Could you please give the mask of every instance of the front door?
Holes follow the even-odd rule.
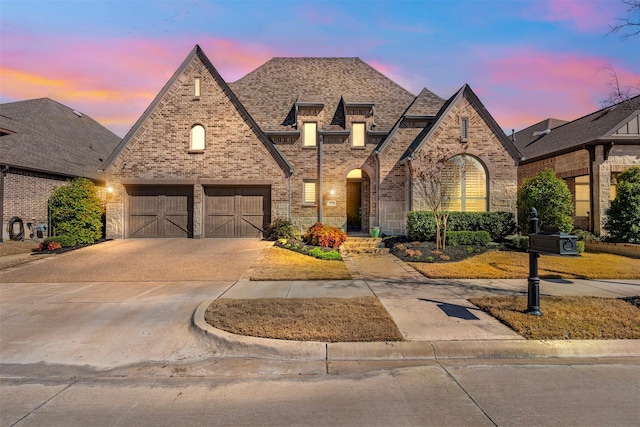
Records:
[[[362,225],[362,181],[347,181],[347,231],[361,231]]]

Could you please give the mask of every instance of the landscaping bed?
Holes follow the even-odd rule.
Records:
[[[383,242],[393,255],[405,262],[447,263],[461,261],[497,248],[499,245],[480,246],[482,245],[448,245],[443,249],[437,250],[435,242],[425,241],[426,242],[415,241],[409,241],[403,237],[389,237],[382,240]]]
[[[333,261],[340,261],[342,258],[337,248],[326,247],[310,245],[298,239],[280,239],[275,242],[275,246],[295,252],[304,255],[312,256],[312,257],[324,260]]]

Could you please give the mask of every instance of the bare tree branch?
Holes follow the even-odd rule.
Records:
[[[616,18],[617,23],[609,26],[610,30],[608,34],[619,34],[623,41],[635,36],[640,35],[640,0],[621,0],[623,4],[627,5],[626,11],[628,15],[624,18]]]
[[[640,107],[640,99],[635,99],[633,98],[640,94],[640,83],[634,86],[621,86],[617,73],[613,68],[608,66],[600,69],[600,71],[606,72],[610,77],[608,83],[611,89],[607,99],[602,102],[603,107],[613,106],[611,105],[621,104],[626,107],[633,109]]]

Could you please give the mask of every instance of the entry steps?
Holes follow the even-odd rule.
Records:
[[[340,253],[345,254],[375,254],[388,253],[389,249],[384,246],[381,238],[359,237],[348,236],[347,241],[340,246]]]

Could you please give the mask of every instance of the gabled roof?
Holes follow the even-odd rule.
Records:
[[[120,142],[120,138],[90,117],[48,98],[37,99],[0,104],[0,126],[4,135],[0,137],[0,164],[25,169],[49,173],[69,177],[83,177],[97,179],[101,177],[100,168],[102,163]]]
[[[640,138],[638,134],[632,135],[613,135],[630,120],[640,114],[640,96],[636,96],[629,102],[624,102],[608,107],[599,110],[570,122],[561,123],[556,119],[548,119],[533,125],[516,133],[514,142],[524,157],[523,162],[529,162],[534,160],[581,149],[588,145],[613,141],[621,143],[640,144]]]
[[[445,100],[432,92],[428,88],[423,88],[422,90],[415,100],[410,106],[404,114],[408,116],[435,116],[443,105]]]
[[[395,133],[399,131],[405,118],[419,118],[423,120],[428,120],[427,127],[435,120],[435,116],[443,105],[445,101],[426,88],[424,88],[420,93],[412,102],[398,119],[388,134],[378,145],[373,152],[379,153],[382,152],[388,143],[392,140]]]
[[[471,104],[475,106],[480,115],[490,128],[513,159],[517,162],[521,157],[520,153],[503,131],[479,99],[472,90],[468,84],[466,84],[443,104],[436,116],[435,121],[429,122],[416,138],[406,151],[401,158],[401,162],[411,159],[415,153],[419,152],[431,137],[434,131],[438,128],[454,106],[462,99],[466,97]]]
[[[415,96],[358,58],[273,58],[230,86],[264,131],[276,131],[290,128],[290,123],[285,120],[292,110],[296,102],[311,102],[323,104],[325,121],[324,130],[338,130],[343,128],[333,119],[341,106],[355,104],[373,105],[375,109],[374,118],[376,125],[376,131],[389,131],[398,118],[413,100]]]
[[[261,129],[228,85],[220,75],[211,62],[206,56],[198,44],[192,50],[142,115],[127,134],[120,144],[103,164],[103,170],[111,165],[122,151],[130,142],[165,96],[180,77],[195,57],[199,58],[220,87],[247,122],[249,126],[253,129],[260,140],[271,154],[287,176],[293,173],[293,168],[269,138]]]

